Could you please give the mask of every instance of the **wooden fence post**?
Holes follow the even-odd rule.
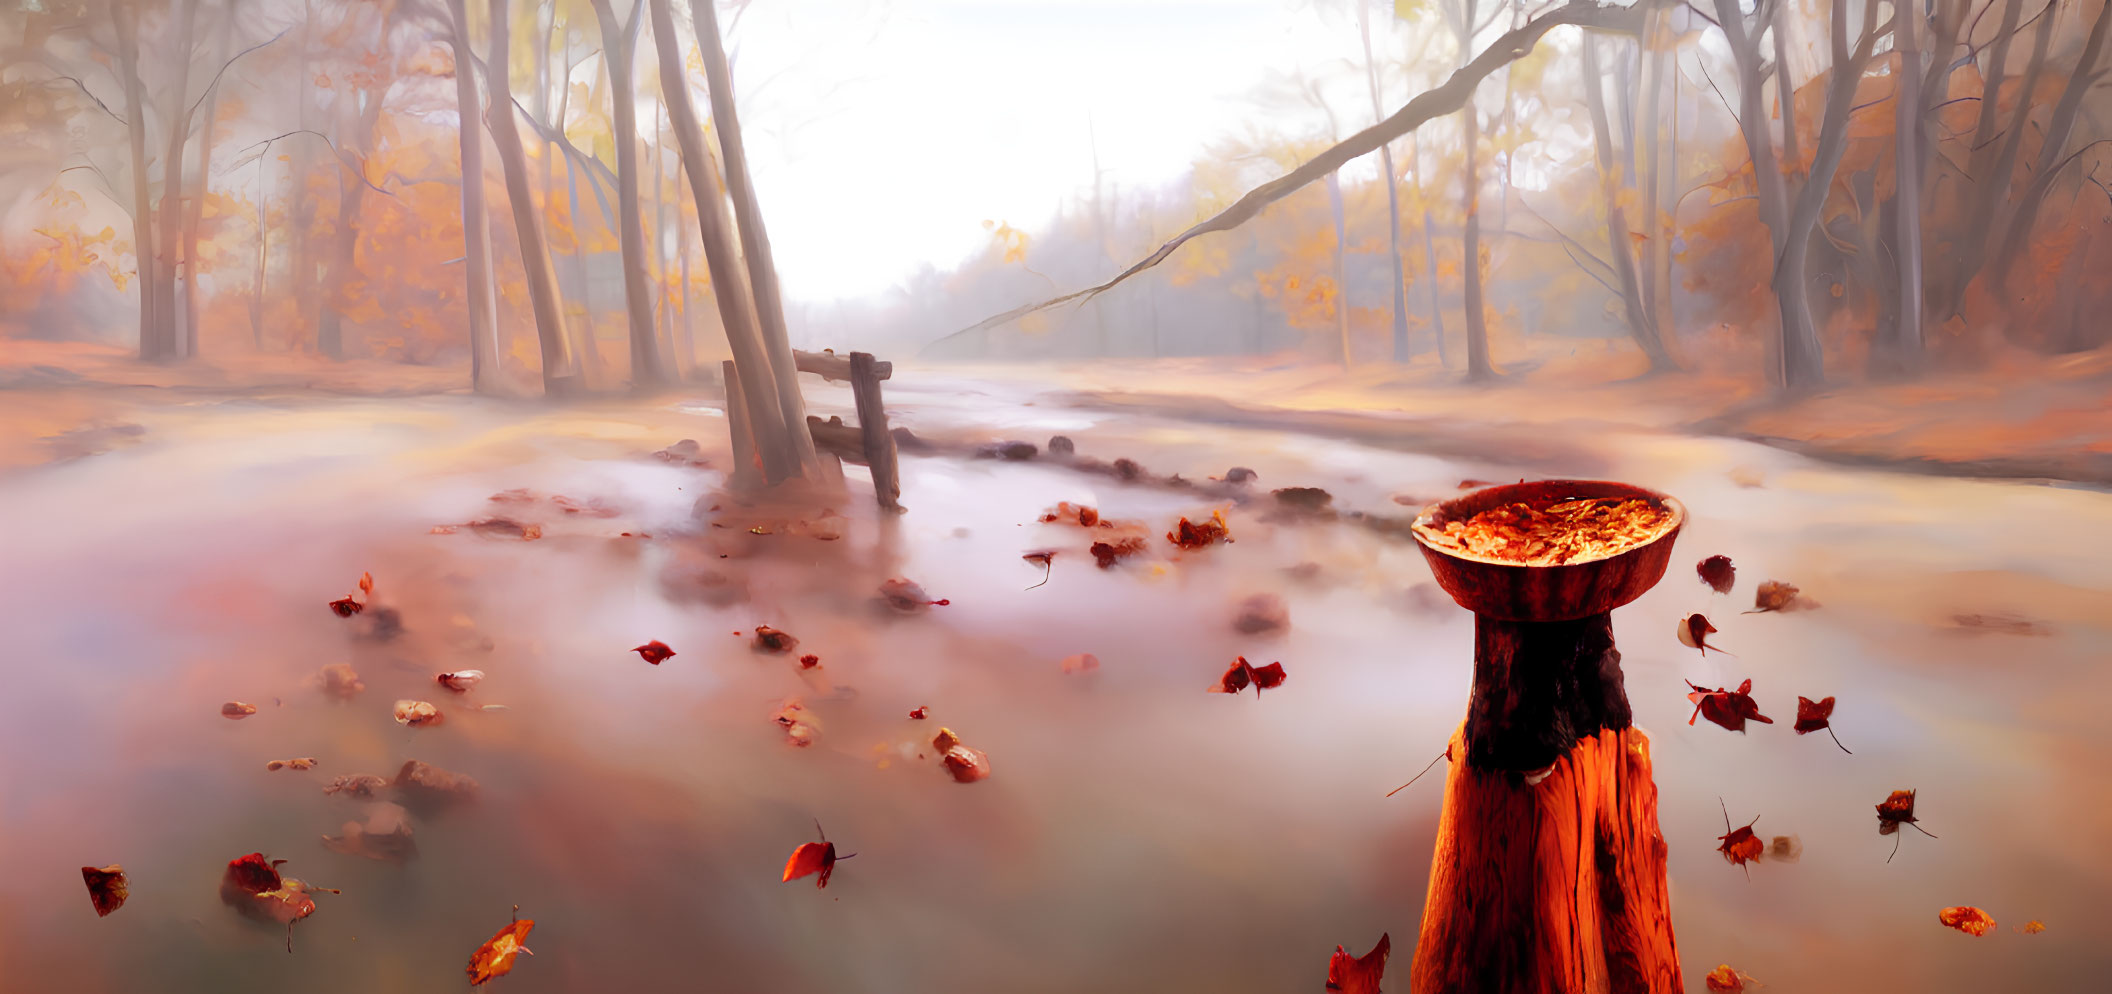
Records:
[[[867,463],[870,469],[877,498],[884,508],[899,511],[900,484],[895,450],[880,392],[880,378],[876,370],[874,357],[871,353],[851,352],[849,358],[852,384]]]

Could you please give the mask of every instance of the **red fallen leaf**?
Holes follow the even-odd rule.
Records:
[[[947,599],[932,600],[920,585],[906,578],[896,577],[884,581],[879,588],[879,593],[889,606],[901,613],[914,613],[923,611],[928,606],[947,606],[951,602]]]
[[[267,761],[267,771],[276,771],[280,769],[291,769],[297,771],[304,771],[312,769],[318,761],[313,758],[304,757],[281,760]]]
[[[909,716],[911,719],[922,720],[928,718],[928,706],[920,706],[909,711]]]
[[[1390,933],[1382,933],[1382,937],[1371,950],[1361,957],[1353,957],[1339,944],[1329,963],[1325,990],[1354,994],[1379,994],[1385,968],[1390,952]]]
[[[485,677],[484,671],[476,669],[465,670],[442,673],[436,677],[436,682],[447,689],[459,693],[468,691]]]
[[[753,650],[780,653],[788,652],[798,645],[799,640],[789,634],[766,625],[759,625],[754,630],[752,645]]]
[[[99,917],[108,915],[121,907],[128,897],[128,882],[121,865],[114,864],[101,868],[83,866],[81,870],[93,905]]]
[[[645,644],[635,647],[632,651],[636,652],[648,663],[656,665],[677,654],[668,646],[656,639]]]
[[[811,669],[817,667],[821,661],[817,654],[808,654],[800,657],[799,662],[802,669]]]
[[[334,613],[343,618],[348,618],[359,613],[364,610],[365,605],[351,597],[347,596],[330,602],[329,606]]]
[[[399,723],[414,728],[435,726],[444,722],[444,716],[432,703],[415,700],[398,700],[393,707],[393,717]]]
[[[1799,695],[1797,717],[1793,727],[1795,732],[1800,735],[1823,729],[1827,731],[1844,753],[1853,754],[1841,744],[1830,726],[1830,717],[1835,705],[1835,697],[1829,697],[1817,702]]]
[[[1719,851],[1723,853],[1727,861],[1742,868],[1750,861],[1759,858],[1767,847],[1753,832],[1752,825],[1757,823],[1758,816],[1746,826],[1732,829],[1728,820],[1727,807],[1723,810],[1728,834],[1719,837],[1720,842]]]
[[[1255,686],[1258,697],[1260,690],[1276,688],[1284,682],[1286,673],[1280,661],[1259,667],[1254,666],[1242,655],[1231,664],[1216,684],[1209,688],[1210,692],[1233,694],[1241,692],[1249,685]]]
[[[1772,719],[1760,713],[1755,702],[1750,695],[1752,681],[1747,678],[1735,692],[1722,688],[1710,690],[1688,682],[1694,692],[1688,695],[1690,701],[1696,704],[1696,709],[1689,722],[1691,727],[1698,717],[1706,716],[1713,722],[1729,730],[1744,733],[1747,719],[1772,724]]]
[[[1932,839],[1937,837],[1920,826],[1915,815],[1916,790],[1893,790],[1886,800],[1876,806],[1880,835],[1904,835],[1898,831],[1901,825],[1910,825]],[[1887,860],[1888,864],[1898,851],[1899,839],[1895,839],[1895,847]]]
[[[1119,560],[1145,551],[1147,544],[1143,538],[1134,536],[1119,538],[1113,542],[1094,542],[1089,549],[1099,567],[1104,569],[1112,567]]]
[[[1982,936],[1996,927],[1996,921],[1984,911],[1976,907],[1964,906],[1943,908],[1939,913],[1939,920],[1941,924],[1975,936]]]
[[[1729,558],[1721,555],[1715,555],[1706,558],[1697,564],[1697,573],[1701,581],[1720,594],[1727,594],[1732,590],[1735,582],[1735,566]]]
[[[838,855],[834,844],[828,841],[816,819],[816,827],[822,841],[817,843],[803,843],[794,850],[783,869],[782,882],[788,882],[818,872],[817,889],[826,887],[837,861],[854,857],[855,853]]]
[[[294,923],[314,913],[316,905],[310,893],[339,893],[337,889],[315,887],[294,878],[282,877],[276,868],[286,860],[268,860],[260,853],[251,853],[230,861],[220,886],[221,899],[246,917],[261,921],[282,922],[287,926],[287,950],[292,951],[291,935]]]
[[[256,706],[237,701],[230,701],[223,704],[220,713],[225,717],[231,720],[239,720],[255,714],[257,710]]]
[[[1183,550],[1198,550],[1220,542],[1230,542],[1230,537],[1223,511],[1214,511],[1211,518],[1195,524],[1185,517],[1180,519],[1175,531],[1167,533],[1166,539]]]
[[[987,754],[980,750],[962,745],[956,745],[942,752],[941,760],[946,770],[957,783],[973,783],[988,778],[991,773],[991,767]]]
[[[1706,988],[1714,994],[1745,994],[1749,986],[1759,986],[1758,982],[1750,976],[1723,963],[1704,976]]]
[[[1039,550],[1024,553],[1021,557],[1024,561],[1044,567],[1044,577],[1042,581],[1025,589],[1033,589],[1047,583],[1052,571],[1052,561],[1058,553],[1054,550]]]
[[[535,924],[533,920],[518,919],[518,904],[514,908],[514,919],[481,945],[473,954],[466,969],[471,985],[476,986],[510,972],[518,956],[523,954],[534,955],[524,944],[526,937]]]
[[[367,595],[371,595],[373,590],[373,579],[370,572],[363,572],[358,582],[358,586],[362,593]]]
[[[1680,642],[1686,646],[1699,649],[1705,657],[1708,650],[1713,649],[1726,655],[1733,655],[1717,647],[1706,643],[1706,635],[1719,631],[1702,615],[1696,612],[1679,622],[1676,632]]]
[[[1069,502],[1060,502],[1055,508],[1043,514],[1039,520],[1044,523],[1075,523],[1082,527],[1095,527],[1102,523],[1098,509],[1088,506],[1074,505]]]
[[[1092,672],[1100,668],[1100,662],[1095,654],[1083,653],[1065,657],[1060,663],[1061,671],[1066,674],[1078,674]]]

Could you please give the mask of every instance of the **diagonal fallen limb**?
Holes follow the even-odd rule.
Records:
[[[981,331],[1066,302],[1093,297],[1162,262],[1185,243],[1207,233],[1231,230],[1258,215],[1264,208],[1392,140],[1407,135],[1427,122],[1465,107],[1479,83],[1497,69],[1528,54],[1543,35],[1557,26],[1572,25],[1606,31],[1638,33],[1647,4],[1625,7],[1573,0],[1499,37],[1470,62],[1454,72],[1442,85],[1417,95],[1393,115],[1335,145],[1285,175],[1253,189],[1228,208],[1173,237],[1148,256],[1104,283],[998,314],[936,340],[932,345]]]

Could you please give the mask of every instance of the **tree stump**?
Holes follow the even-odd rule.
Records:
[[[1623,484],[1592,481],[1547,481],[1487,489],[1426,508],[1419,522],[1438,525],[1512,502],[1595,497],[1635,497],[1654,501],[1672,511],[1674,528],[1652,542],[1606,559],[1538,568],[1474,557],[1417,540],[1441,587],[1476,616],[1474,675],[1468,715],[1447,748],[1451,762],[1420,938],[1411,969],[1411,989],[1419,994],[1677,994],[1683,989],[1667,900],[1665,844],[1658,828],[1648,739],[1632,726],[1609,613],[1644,593],[1663,576],[1685,510],[1671,497]]]

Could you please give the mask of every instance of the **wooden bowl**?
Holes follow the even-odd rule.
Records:
[[[1654,586],[1666,571],[1675,539],[1686,518],[1683,504],[1665,494],[1616,481],[1549,480],[1491,487],[1425,507],[1415,522],[1421,526],[1441,526],[1505,504],[1603,497],[1646,499],[1671,511],[1672,527],[1658,538],[1610,557],[1552,566],[1530,566],[1432,546],[1419,530],[1411,530],[1439,585],[1461,606],[1481,616],[1508,621],[1545,622],[1572,620],[1602,614],[1629,603]]]

